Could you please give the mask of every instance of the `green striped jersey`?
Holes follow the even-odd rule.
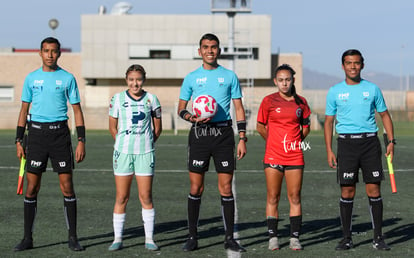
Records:
[[[111,100],[109,110],[109,116],[113,117],[118,119],[118,130],[114,146],[114,149],[119,152],[127,154],[142,154],[154,151],[154,141],[152,125],[152,118],[155,110],[161,107],[158,98],[154,95],[144,91],[144,92],[140,99],[136,100],[131,97],[127,90],[114,95]]]

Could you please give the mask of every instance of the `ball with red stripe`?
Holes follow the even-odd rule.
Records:
[[[217,112],[217,103],[215,99],[212,96],[208,95],[201,95],[194,99],[193,104],[193,114],[198,118],[210,118],[214,116]]]

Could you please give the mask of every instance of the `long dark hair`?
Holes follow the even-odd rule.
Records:
[[[296,73],[292,67],[290,65],[286,64],[283,64],[279,66],[275,69],[274,76],[275,79],[276,77],[278,72],[282,70],[284,70],[289,71],[293,79]],[[296,90],[296,88],[294,84],[292,84],[291,89],[291,93],[295,100],[295,102],[297,105],[304,104],[304,103],[301,98],[297,95]]]

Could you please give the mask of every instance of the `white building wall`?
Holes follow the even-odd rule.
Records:
[[[222,48],[227,46],[227,25],[228,19],[226,15],[83,15],[81,24],[82,76],[86,78],[118,78],[122,77],[126,68],[133,63],[139,63],[143,65],[153,78],[182,78],[201,64],[200,60],[188,57],[193,56],[197,49],[200,37],[207,32],[215,33],[220,39]],[[271,61],[271,35],[270,31],[271,17],[266,15],[236,15],[235,20],[235,46],[251,46],[259,48],[259,59],[254,61],[253,77],[258,78],[269,78],[270,74],[269,66]],[[145,48],[163,48],[173,50],[172,59],[129,59],[131,50],[140,51],[145,51]],[[236,71],[241,77],[247,72],[242,70],[247,60],[237,60]],[[223,66],[229,65],[225,59],[220,62]],[[187,50],[191,53],[183,53]]]

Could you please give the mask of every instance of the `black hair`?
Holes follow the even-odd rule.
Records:
[[[207,33],[205,34],[201,37],[201,38],[199,42],[199,44],[200,48],[202,44],[202,41],[206,39],[212,41],[216,41],[219,47],[220,44],[219,40],[217,36],[211,33]]]
[[[137,71],[141,73],[145,82],[146,78],[146,74],[145,70],[142,65],[136,64],[134,64],[132,65],[127,69],[126,73],[126,77],[128,77],[129,72],[133,71]]]
[[[364,61],[364,59],[360,51],[356,49],[348,49],[350,50],[346,50],[342,55],[342,63],[343,65],[345,61],[345,57],[348,56],[357,55],[361,57],[361,61],[363,65]]]
[[[275,79],[276,77],[278,72],[282,70],[285,70],[290,72],[292,78],[294,78],[294,76],[296,73],[292,67],[290,65],[286,64],[283,64],[279,66],[275,69],[274,76]],[[292,84],[291,89],[291,93],[295,100],[295,102],[297,105],[304,104],[304,103],[301,98],[297,95],[296,90],[296,88],[294,84]]]
[[[44,43],[48,43],[50,44],[55,43],[57,46],[60,53],[60,47],[61,45],[59,41],[57,41],[59,40],[53,37],[48,37],[46,38],[41,41],[40,48],[42,51],[43,45]]]

